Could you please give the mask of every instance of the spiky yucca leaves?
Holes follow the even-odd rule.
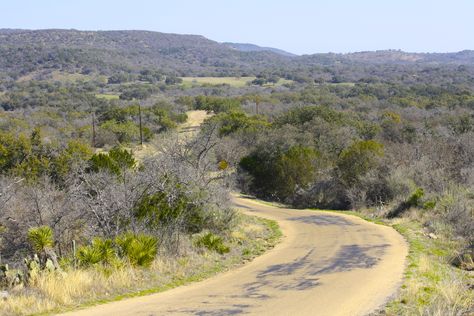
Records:
[[[91,245],[83,246],[79,248],[77,257],[81,265],[85,267],[100,263],[109,264],[113,263],[117,258],[113,243],[111,239],[94,238]]]
[[[35,252],[39,254],[44,252],[45,250],[54,246],[54,241],[53,232],[51,228],[47,226],[41,226],[39,227],[33,227],[28,230],[28,239]]]
[[[195,240],[195,245],[199,247],[204,247],[210,250],[215,251],[220,254],[228,253],[230,250],[230,248],[224,244],[223,239],[220,237],[210,232],[197,238],[196,242]]]
[[[137,266],[141,266],[146,267],[151,265],[156,256],[157,252],[157,247],[158,241],[156,237],[148,235],[142,234],[134,234],[130,232],[117,237],[116,242],[120,249],[120,253],[122,257],[127,258],[132,265]]]

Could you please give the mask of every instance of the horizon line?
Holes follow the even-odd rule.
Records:
[[[400,52],[408,54],[455,54],[457,53],[474,51],[474,48],[467,48],[455,51],[408,51],[398,48],[389,48],[370,50],[338,51],[340,52],[330,51],[326,51],[307,53],[295,53],[289,50],[274,46],[263,45],[250,42],[237,42],[226,40],[228,41],[218,41],[201,34],[187,33],[164,32],[160,31],[143,29],[88,29],[66,28],[46,28],[32,29],[26,28],[4,27],[0,27],[0,31],[5,30],[28,31],[49,31],[53,30],[64,31],[93,32],[146,32],[166,34],[174,35],[193,36],[203,37],[208,40],[221,44],[226,44],[224,43],[233,44],[254,45],[262,48],[273,49],[277,49],[296,56],[293,57],[310,56],[320,54],[328,54],[345,55],[363,53],[388,52]]]

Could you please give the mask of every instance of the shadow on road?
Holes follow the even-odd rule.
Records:
[[[325,215],[321,215],[316,215],[305,216],[293,217],[287,219],[289,220],[302,222],[307,224],[324,225],[350,226],[356,226],[358,225],[354,223],[349,221],[344,218],[337,216]]]

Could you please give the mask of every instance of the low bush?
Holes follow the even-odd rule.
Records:
[[[84,267],[88,267],[97,264],[112,264],[117,258],[113,243],[111,239],[94,238],[90,245],[79,247],[77,257],[80,265]]]
[[[158,241],[156,237],[143,234],[134,235],[133,233],[126,233],[116,238],[116,243],[119,248],[119,253],[121,257],[126,258],[134,266],[138,266],[147,267],[151,265],[156,256],[157,252],[157,247]]]
[[[52,248],[54,244],[53,233],[51,228],[47,226],[42,226],[40,227],[36,227],[28,229],[28,238],[33,248],[36,253],[41,253],[47,248]]]
[[[199,247],[204,247],[212,251],[214,251],[220,254],[224,254],[229,252],[230,248],[224,244],[222,237],[216,235],[210,232],[209,232],[197,238],[195,242],[195,245]]]
[[[157,254],[158,241],[156,237],[143,234],[135,234],[128,232],[118,236],[114,240],[108,239],[94,238],[91,244],[79,248],[77,258],[81,266],[86,267],[98,264],[109,265],[120,265],[120,259],[126,259],[132,266],[149,267],[154,260]]]

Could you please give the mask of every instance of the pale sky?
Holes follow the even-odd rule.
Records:
[[[298,54],[326,52],[348,52],[383,49],[400,49],[411,52],[451,52],[474,48],[474,0],[352,0],[292,0],[288,1],[278,0],[136,0],[130,1],[116,0],[0,0],[0,28],[21,28],[32,29],[59,28],[87,30],[146,30],[186,34],[198,34],[220,42],[226,41],[257,44],[279,48]]]

